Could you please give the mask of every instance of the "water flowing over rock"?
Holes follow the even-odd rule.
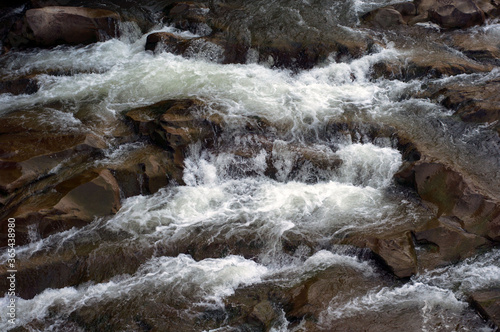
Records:
[[[498,89],[500,44],[499,2],[483,0],[420,0],[405,2],[264,0],[202,1],[145,0],[35,0],[0,4],[0,245],[0,291],[10,289],[11,268],[16,270],[16,294],[0,298],[2,308],[15,300],[17,313],[14,325],[0,314],[0,330],[103,331],[139,330],[168,331],[439,331],[445,329],[492,332],[498,329],[500,270],[500,137]],[[13,234],[15,238],[15,265],[11,259]]]

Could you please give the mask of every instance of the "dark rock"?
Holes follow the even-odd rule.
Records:
[[[117,25],[120,18],[118,14],[109,10],[85,8],[81,7],[64,7],[54,6],[41,8],[31,9],[26,12],[26,21],[27,25],[33,34],[32,38],[37,45],[46,46],[52,46],[60,44],[88,44],[104,40],[107,38],[117,36],[118,29]]]
[[[395,175],[399,180],[400,183],[405,183],[414,187],[421,198],[428,206],[435,209],[437,217],[444,217],[457,218],[464,230],[478,236],[485,237],[494,241],[499,241],[500,237],[500,204],[496,201],[484,194],[471,183],[467,182],[460,174],[448,167],[439,163],[429,163],[422,160],[409,165],[399,173]]]
[[[500,86],[500,80],[492,80],[484,83],[469,85],[459,84],[448,86],[439,91],[431,97],[435,99],[440,98],[443,106],[456,111],[462,120],[467,122],[490,123],[500,120],[500,96],[498,93]]]
[[[150,51],[154,51],[160,46],[174,54],[183,54],[187,47],[188,47],[189,39],[186,39],[168,32],[156,32],[148,35],[146,42],[145,49]]]
[[[429,16],[431,21],[445,28],[467,28],[475,25],[479,25],[483,24],[485,20],[485,16],[482,10],[471,0],[438,0],[434,6],[429,11]]]
[[[30,241],[30,231],[38,234],[41,238],[76,227],[81,227],[87,225],[97,217],[105,217],[116,213],[120,207],[120,195],[118,183],[108,170],[95,170],[84,172],[60,183],[44,194],[39,193],[25,200],[22,204],[8,214],[16,220],[16,243],[25,244]],[[2,245],[6,245],[7,233],[6,226],[2,225],[0,230]]]
[[[484,319],[487,319],[496,326],[497,329],[500,328],[500,288],[486,290],[476,291],[471,295],[471,300],[472,304]]]
[[[416,231],[414,235],[418,244],[422,245],[421,250],[418,251],[418,257],[419,267],[426,269],[430,269],[455,263],[472,256],[489,247],[491,243],[483,237],[467,232],[461,228],[459,223],[452,218],[444,218],[433,219],[421,230]]]
[[[417,273],[417,258],[412,237],[410,232],[405,232],[401,234],[384,235],[383,237],[377,237],[373,236],[349,238],[343,241],[342,243],[354,245],[361,248],[369,248],[378,258],[382,260],[383,264],[388,267],[393,274],[399,278],[408,278]]]
[[[370,12],[364,15],[362,18],[365,22],[372,26],[379,28],[386,28],[398,25],[405,24],[402,14],[397,10],[393,8],[387,7],[383,7]]]
[[[151,194],[156,193],[159,189],[168,185],[172,179],[178,182],[182,182],[182,173],[179,172],[175,173],[176,169],[173,166],[173,162],[170,160],[167,152],[160,148],[152,145],[149,145],[144,148],[132,151],[126,156],[125,160],[121,160],[119,164],[107,166],[115,177],[120,187],[120,191],[125,198],[141,194]]]
[[[23,77],[16,79],[0,80],[0,94],[5,93],[9,93],[14,95],[27,94],[32,94],[38,92],[38,84],[37,80],[33,77],[27,76],[29,77]]]
[[[400,12],[403,17],[412,16],[417,15],[417,9],[414,3],[412,2],[403,2],[401,3],[394,4],[390,6],[399,12]]]
[[[201,100],[190,99],[184,100],[167,100],[152,105],[131,110],[126,113],[126,117],[133,122],[136,131],[141,135],[149,137],[153,142],[171,153],[176,166],[182,169],[185,152],[186,147],[190,144],[200,141],[209,147],[214,142],[216,135],[220,130],[221,119],[214,117],[205,117],[202,111],[205,105]]]
[[[212,33],[212,28],[207,23],[207,15],[210,10],[208,6],[203,3],[197,2],[186,1],[184,2],[176,2],[165,7],[163,11],[166,15],[166,20],[177,28],[184,30],[188,30],[196,34],[204,36]]]

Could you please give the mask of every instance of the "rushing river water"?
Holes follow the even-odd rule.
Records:
[[[121,144],[112,138],[123,111],[164,100],[196,97],[211,105],[207,111],[224,117],[228,129],[223,133],[232,146],[224,151],[205,150],[199,142],[190,147],[183,174],[184,186],[172,184],[153,195],[126,198],[116,216],[97,219],[90,225],[60,233],[41,240],[33,233],[32,243],[17,249],[18,260],[40,260],[77,254],[81,248],[92,247],[88,257],[136,257],[140,262],[138,269],[127,270],[125,262],[111,262],[107,280],[58,289],[47,289],[31,299],[17,299],[18,325],[34,331],[79,331],[78,320],[98,321],[100,314],[121,330],[137,330],[128,323],[136,316],[146,317],[158,330],[179,331],[184,329],[168,326],[169,322],[195,322],[203,312],[214,312],[224,318],[224,301],[238,289],[251,286],[291,287],[322,271],[339,269],[339,290],[320,311],[318,325],[327,330],[362,329],[385,330],[466,331],[493,331],[466,302],[472,291],[500,286],[500,251],[496,249],[453,266],[421,272],[406,282],[394,280],[362,251],[339,245],[334,241],[357,232],[385,232],[424,222],[432,216],[412,196],[394,184],[393,177],[402,164],[402,157],[391,138],[368,139],[362,125],[355,136],[328,131],[327,123],[349,121],[404,128],[411,138],[433,147],[433,153],[477,180],[489,192],[498,194],[500,152],[487,127],[459,122],[434,102],[406,97],[431,79],[404,81],[370,78],[371,65],[381,60],[403,58],[412,49],[399,49],[394,45],[346,63],[329,62],[312,69],[296,73],[259,64],[225,65],[209,61],[211,54],[201,53],[188,59],[165,52],[155,54],[144,51],[145,38],[133,24],[128,23],[121,28],[128,31],[120,38],[83,47],[66,47],[8,54],[2,58],[2,76],[8,76],[56,70],[69,75],[40,74],[40,90],[32,95],[0,95],[0,117],[22,109],[32,117],[30,121],[66,132],[92,132],[106,139],[108,149],[104,159],[91,162],[101,165],[117,163],[132,151],[142,148],[142,143]],[[250,117],[264,118],[273,130],[272,155],[259,145],[257,136],[241,129]],[[326,158],[341,160],[341,166],[320,168],[307,162],[296,164],[300,157],[296,147],[306,147]],[[230,250],[220,257],[210,257],[210,253],[193,258],[184,248],[198,243],[213,244],[229,243]],[[432,80],[436,84],[446,80],[477,81],[500,77],[499,71]],[[354,17],[375,5],[357,2],[345,11]],[[254,158],[243,158],[233,151],[258,146]],[[284,314],[271,330],[284,331],[292,329]],[[229,331],[235,327],[218,318],[216,331]],[[195,35],[168,27],[157,27],[156,31],[171,31],[189,38]],[[302,244],[292,252],[284,250],[283,242],[298,241]],[[485,31],[493,36],[500,34],[500,25],[489,25]],[[10,329],[5,312],[1,311],[0,330]],[[273,178],[268,177],[269,159],[277,172]],[[0,307],[7,307],[8,296],[0,300]],[[307,329],[301,324],[294,324],[293,331]],[[253,244],[250,249],[241,249],[241,242]],[[300,10],[288,13],[300,20]],[[202,331],[205,327],[192,325],[192,331]]]

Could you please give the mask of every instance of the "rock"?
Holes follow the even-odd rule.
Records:
[[[475,25],[479,25],[483,24],[485,20],[485,16],[482,10],[471,0],[437,0],[434,6],[430,8],[428,12],[431,21],[445,28],[467,28]]]
[[[72,219],[91,222],[96,217],[108,216],[117,212],[121,206],[120,202],[119,187],[117,181],[108,170],[103,170],[98,173],[96,178],[91,181],[80,185],[68,192],[53,208],[63,215],[62,219]],[[61,182],[56,188],[60,187],[66,184]]]
[[[417,258],[411,233],[407,231],[401,234],[391,234],[380,237],[369,236],[363,237],[348,238],[342,243],[354,245],[361,248],[369,248],[396,277],[401,278],[408,278],[417,273]]]
[[[4,134],[0,136],[0,140],[2,147],[0,150],[0,174],[2,174],[0,182],[0,193],[9,194],[32,182],[49,175],[51,171],[62,163],[72,160],[76,161],[80,158],[88,159],[100,153],[101,149],[106,147],[103,141],[99,138],[92,134],[54,134],[49,140],[47,136],[51,134],[41,132],[21,133]],[[4,122],[8,126],[8,120]]]
[[[394,8],[387,7],[383,7],[372,11],[362,16],[363,20],[370,25],[379,28],[386,28],[398,25],[405,24],[402,14]]]
[[[204,36],[208,35],[212,33],[212,28],[207,23],[207,15],[210,10],[208,6],[203,3],[197,2],[186,1],[184,2],[175,2],[165,7],[163,10],[166,15],[166,21],[172,24],[179,29],[192,31],[192,33]]]
[[[421,160],[405,166],[408,167],[395,175],[399,181],[415,188],[418,194],[428,206],[435,209],[437,218],[442,217],[456,218],[462,224],[461,227],[466,231],[478,236],[487,238],[494,241],[500,241],[500,203],[484,194],[471,183],[467,182],[460,174],[445,165],[438,163],[431,163]]]
[[[387,7],[391,7],[400,12],[403,17],[405,17],[417,15],[417,9],[414,3],[412,2],[404,2],[400,3],[397,3]]]
[[[182,173],[176,171],[171,160],[170,160],[167,152],[160,148],[152,145],[149,145],[143,148],[131,151],[126,157],[117,164],[108,166],[116,179],[120,187],[120,191],[125,198],[141,194],[143,195],[156,193],[159,189],[168,185],[171,180],[182,182]]]
[[[182,168],[184,159],[185,149],[188,145],[201,141],[207,146],[211,145],[220,129],[220,119],[216,117],[204,117],[202,111],[205,106],[200,100],[190,99],[183,100],[170,100],[162,101],[152,105],[131,110],[126,113],[126,117],[132,121],[137,132],[141,135],[149,137],[154,143],[172,153],[175,165]]]
[[[457,49],[468,57],[477,61],[496,65],[500,65],[500,47],[491,36],[479,33],[472,35],[466,33],[452,34],[447,42],[450,46]]]
[[[483,237],[467,232],[461,228],[459,223],[452,218],[447,218],[443,217],[441,218],[432,220],[426,225],[424,229],[416,231],[414,234],[417,244],[421,245],[418,251],[418,257],[419,267],[425,270],[456,263],[466,258],[471,257],[490,246],[490,242]]]
[[[36,79],[31,76],[26,76],[28,77],[23,77],[15,79],[0,80],[0,94],[5,93],[9,93],[14,95],[27,94],[35,94],[38,90],[38,83]]]
[[[249,331],[256,330],[268,330],[279,324],[280,315],[284,314],[289,323],[288,328],[293,329],[294,327],[307,325],[319,331],[329,331],[327,324],[317,325],[321,315],[334,298],[336,304],[347,302],[352,297],[359,296],[365,292],[376,282],[383,282],[349,266],[339,264],[323,270],[308,272],[305,277],[291,285],[280,285],[272,282],[262,283],[257,286],[250,286],[237,289],[234,294],[225,299],[226,307],[228,314],[228,323],[233,326],[240,326]],[[341,290],[345,287],[349,287],[349,295]]]
[[[498,93],[500,86],[500,80],[497,79],[477,84],[459,84],[448,86],[435,93],[432,97],[434,99],[441,99],[441,104],[450,109],[455,110],[462,120],[467,122],[490,123],[500,120],[500,96]]]
[[[500,328],[500,289],[496,288],[493,289],[477,291],[473,292],[471,296],[471,302],[472,304],[480,314],[483,318],[488,320],[495,325],[497,329]]]
[[[151,51],[155,51],[159,47],[168,51],[175,54],[183,54],[188,46],[189,39],[183,38],[174,34],[166,32],[155,32],[148,35],[146,42],[145,49]]]
[[[488,64],[481,64],[464,58],[443,50],[436,50],[435,52],[429,53],[419,53],[415,52],[407,58],[388,61],[386,60],[375,63],[372,67],[372,78],[376,78],[383,77],[387,79],[397,79],[407,81],[415,79],[427,77],[432,78],[438,78],[463,74],[468,74],[486,72],[490,72],[494,67]]]
[[[487,18],[494,18],[499,16],[500,14],[500,2],[496,0],[473,0],[476,5],[483,11]]]
[[[49,255],[37,253],[31,256],[29,260],[17,260],[16,265],[16,280],[20,297],[24,299],[30,299],[49,288],[54,289],[75,286],[90,281],[97,283],[104,282],[117,275],[124,274],[133,274],[141,264],[153,255],[154,248],[145,248],[133,241],[126,241],[115,243],[103,243],[101,238],[111,236],[101,229],[98,237],[94,235],[82,242],[74,242],[69,245],[61,244],[57,252],[53,252]],[[5,268],[0,267],[0,287],[5,287],[8,274]]]
[[[111,37],[116,37],[118,33],[118,22],[121,20],[118,14],[108,10],[79,7],[70,7],[54,6],[48,7],[31,9],[26,12],[26,21],[33,34],[33,39],[36,44],[42,46],[52,46],[62,44],[88,44],[104,40]]]
[[[105,217],[116,213],[121,208],[119,187],[117,181],[107,169],[86,171],[60,183],[52,187],[45,188],[46,192],[38,193],[27,199],[9,213],[9,217],[16,218],[16,243],[25,244],[31,240],[30,232],[38,234],[39,237],[44,238],[50,235],[76,227],[81,227],[87,225],[97,217]],[[6,242],[6,229],[1,228],[0,233],[3,246]]]

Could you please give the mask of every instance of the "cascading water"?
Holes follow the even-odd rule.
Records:
[[[457,331],[495,331],[472,310],[467,301],[472,291],[500,286],[500,258],[498,248],[452,266],[419,273],[406,282],[399,281],[380,268],[367,251],[343,245],[342,241],[363,233],[383,234],[426,222],[433,214],[421,206],[412,194],[395,185],[393,177],[404,161],[393,136],[371,138],[363,124],[375,122],[391,128],[404,128],[412,139],[434,146],[434,152],[481,183],[486,191],[498,194],[500,151],[487,128],[460,122],[431,101],[405,97],[430,82],[438,84],[445,80],[477,81],[500,77],[498,70],[483,74],[466,74],[451,78],[402,81],[370,78],[371,67],[379,61],[404,58],[408,51],[392,45],[346,63],[331,61],[315,68],[296,73],[259,64],[218,64],[209,52],[186,58],[166,52],[144,52],[145,37],[130,23],[123,37],[82,47],[59,46],[53,49],[10,53],[1,58],[3,76],[10,77],[39,72],[39,90],[33,95],[0,95],[0,118],[22,111],[27,123],[62,133],[91,133],[104,139],[108,149],[101,158],[86,163],[105,166],[117,163],[144,145],[140,143],[121,143],[115,136],[123,111],[168,99],[199,98],[208,105],[203,116],[219,116],[225,120],[224,133],[211,149],[198,142],[191,145],[183,163],[183,186],[173,183],[154,194],[133,196],[123,200],[121,209],[113,217],[97,218],[91,224],[42,238],[31,228],[30,243],[16,250],[19,262],[64,262],[77,256],[86,262],[88,282],[43,290],[30,299],[17,298],[18,318],[14,327],[0,309],[0,330],[23,327],[31,331],[61,331],[100,330],[109,325],[114,330],[223,331],[237,330],[239,322],[231,322],[227,304],[249,289],[257,295],[270,289],[301,293],[303,282],[326,275],[335,291],[321,303],[316,326],[326,331],[363,330],[371,323],[374,331],[388,330]],[[282,316],[272,322],[271,331],[309,330],[306,320],[293,322],[282,310]],[[343,10],[353,17],[373,7],[372,3],[355,1]],[[249,120],[258,118],[268,125],[258,133],[244,131]],[[329,125],[349,122],[360,124],[355,132],[333,131]],[[169,27],[157,27],[156,31],[169,32],[193,39],[196,35]],[[307,14],[290,5],[288,14],[300,22]],[[261,2],[260,11],[280,10],[275,3]],[[498,34],[500,25],[488,25],[489,33]],[[0,308],[7,307],[9,296],[0,299]],[[314,154],[322,163],[304,157],[305,153]],[[5,253],[0,261],[4,264],[9,257]],[[63,167],[50,170],[56,175]]]

